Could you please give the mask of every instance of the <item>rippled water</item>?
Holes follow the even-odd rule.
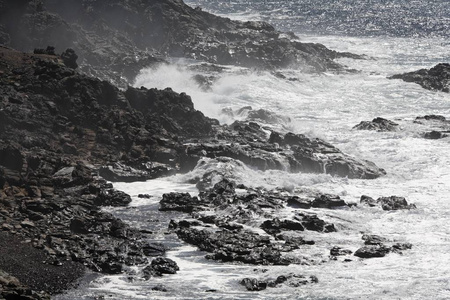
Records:
[[[323,43],[331,49],[369,55],[369,60],[342,59],[342,63],[361,72],[354,74],[334,74],[306,75],[294,70],[283,71],[284,75],[297,81],[284,80],[265,72],[251,73],[230,67],[207,93],[199,88],[185,62],[155,70],[143,70],[136,80],[136,86],[165,88],[169,86],[179,92],[186,92],[192,96],[195,106],[206,114],[228,124],[235,119],[221,113],[223,108],[238,109],[249,104],[255,109],[264,108],[292,120],[271,126],[325,139],[349,154],[372,161],[387,170],[387,176],[374,180],[352,180],[320,174],[291,174],[280,171],[258,171],[242,166],[221,165],[210,162],[190,173],[141,183],[119,184],[114,185],[132,195],[133,201],[130,208],[113,211],[135,226],[156,231],[152,239],[164,241],[173,247],[167,254],[180,265],[180,271],[175,275],[148,281],[130,281],[126,275],[99,277],[60,299],[89,299],[100,296],[110,299],[450,299],[450,224],[450,157],[449,153],[450,139],[428,140],[421,138],[425,128],[413,123],[414,117],[437,113],[450,119],[450,94],[425,90],[415,84],[385,78],[391,75],[433,66],[440,62],[450,62],[448,17],[450,4],[446,1],[268,1],[196,1],[188,3],[235,18],[269,20],[282,29],[295,31],[303,41]],[[417,205],[417,210],[388,212],[378,209],[359,206],[353,210],[317,211],[320,217],[335,223],[339,232],[326,234],[308,233],[308,238],[318,241],[313,247],[303,249],[302,255],[319,260],[326,258],[332,246],[337,245],[353,250],[362,245],[361,232],[381,235],[390,239],[414,244],[412,250],[379,258],[363,260],[355,258],[350,262],[335,261],[307,266],[271,267],[267,273],[255,273],[260,267],[217,263],[205,260],[204,254],[166,234],[167,220],[181,216],[175,212],[169,216],[158,212],[158,203],[163,192],[176,191],[196,193],[195,187],[184,182],[211,169],[220,169],[247,186],[283,187],[288,190],[305,189],[337,194],[349,202],[357,202],[362,193],[374,197],[398,195]],[[290,272],[317,276],[320,283],[299,288],[280,287],[256,293],[248,292],[237,283],[244,277],[273,277]],[[403,130],[386,133],[351,130],[361,120],[371,120],[378,116],[396,121]],[[159,282],[171,289],[166,293],[150,291]],[[154,195],[149,199],[137,199],[139,192]],[[287,216],[293,211],[280,211],[280,216]]]
[[[437,37],[450,37],[450,6],[447,0],[364,0],[360,1],[352,0],[261,0],[231,0],[227,1],[209,0],[190,0],[185,2],[193,6],[198,6],[209,11],[226,16],[258,19],[267,21],[284,31],[290,31],[309,34],[358,36],[370,36]]]

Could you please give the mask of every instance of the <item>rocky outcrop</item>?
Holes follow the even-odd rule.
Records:
[[[440,63],[430,69],[421,69],[417,71],[394,75],[387,78],[392,79],[401,79],[407,82],[412,82],[416,83],[420,85],[424,88],[430,90],[440,91],[450,93],[450,64],[446,63]]]
[[[355,158],[345,154],[335,147],[328,143],[319,139],[306,137],[305,135],[292,133],[282,134],[274,131],[268,136],[266,129],[254,122],[241,122],[237,121],[231,125],[218,128],[214,139],[195,140],[195,143],[186,140],[186,155],[183,168],[192,169],[199,159],[203,157],[213,158],[222,157],[230,157],[241,161],[246,164],[262,170],[278,169],[292,172],[315,173],[324,173],[343,177],[369,179],[377,178],[385,174],[385,171],[371,162]]]
[[[353,129],[362,130],[374,130],[380,132],[392,131],[396,131],[398,128],[398,124],[392,121],[382,118],[378,117],[370,121],[362,121],[357,125],[353,127]]]
[[[316,214],[299,212],[292,218],[281,219],[270,217],[280,209],[285,207],[292,196],[282,195],[274,191],[268,191],[261,189],[249,189],[239,185],[241,191],[238,195],[235,189],[236,184],[225,178],[206,189],[197,198],[184,193],[175,193],[165,194],[160,202],[160,210],[176,210],[189,213],[191,218],[171,221],[169,228],[175,232],[180,239],[196,246],[201,250],[208,252],[207,258],[226,262],[232,261],[260,265],[285,265],[302,262],[303,258],[288,254],[304,245],[314,245],[314,241],[308,241],[303,239],[302,235],[309,231],[315,231],[325,233],[337,231],[334,225],[319,218]],[[266,219],[257,226],[265,231],[266,235],[246,229],[245,226],[255,226],[255,217]],[[241,193],[244,188],[247,193]],[[272,240],[268,235],[273,236]]]
[[[141,68],[162,63],[165,57],[186,57],[218,64],[230,64],[258,68],[273,68],[293,67],[310,71],[341,70],[342,66],[334,62],[334,58],[347,57],[360,59],[361,56],[333,51],[320,44],[302,43],[288,38],[269,24],[262,22],[240,22],[216,16],[198,9],[191,8],[180,0],[144,1],[133,1],[117,0],[105,2],[54,0],[27,0],[13,2],[3,1],[0,5],[0,40],[8,46],[27,51],[52,45],[59,54],[67,48],[73,49],[79,57],[81,69],[88,74],[111,80],[117,83],[125,84],[121,77],[129,81],[133,80]],[[63,57],[74,57],[71,53],[65,51]]]
[[[364,195],[362,197],[361,195],[360,203],[365,204],[372,207],[376,206],[380,206],[384,210],[389,210],[416,209],[416,205],[414,204],[408,204],[408,203],[404,197],[393,196],[387,197],[381,197],[377,199],[376,200],[368,196]]]
[[[286,275],[281,275],[274,279],[267,279],[263,280],[255,278],[245,278],[240,281],[240,284],[244,286],[248,291],[259,291],[263,290],[267,288],[273,288],[283,284],[287,286],[294,287],[299,287],[308,284],[314,283],[318,283],[318,280],[316,276],[309,276],[294,274],[290,274]]]
[[[10,268],[13,255],[21,256],[20,252],[3,252],[0,268],[16,277],[27,286],[52,293],[61,291],[82,274],[85,266],[95,271],[114,274],[123,272],[126,265],[146,265],[149,256],[161,256],[165,249],[144,240],[144,235],[110,214],[100,210],[101,206],[124,206],[131,202],[130,196],[113,189],[111,184],[96,175],[100,174],[109,179],[124,180],[146,179],[166,174],[177,168],[179,155],[184,150],[178,139],[185,135],[189,137],[208,135],[216,121],[207,118],[194,109],[190,96],[167,90],[128,89],[124,93],[107,82],[81,75],[65,65],[60,57],[48,54],[47,48],[45,54],[26,54],[0,46],[0,177],[0,229],[10,235],[14,235],[18,241],[25,240],[40,253],[35,268],[45,270],[46,266],[61,266],[59,274],[47,272],[46,280],[55,285],[34,284],[26,266]],[[59,283],[56,278],[67,278],[67,282]]]
[[[401,250],[408,250],[412,248],[412,245],[409,243],[392,243],[387,239],[377,235],[363,235],[362,239],[365,241],[365,245],[357,250],[353,255],[362,258],[366,258],[383,257],[392,252],[402,254]],[[390,246],[385,244],[390,244]]]

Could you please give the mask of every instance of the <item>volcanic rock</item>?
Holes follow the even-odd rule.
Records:
[[[383,257],[387,255],[391,250],[391,249],[383,245],[372,245],[370,246],[365,246],[361,248],[360,248],[353,254],[356,256],[362,258],[366,258]]]
[[[392,121],[382,118],[378,117],[370,121],[362,121],[357,125],[353,127],[353,129],[362,130],[375,130],[379,132],[394,131],[396,131],[398,127],[398,124]]]
[[[36,47],[44,48],[48,45],[52,45],[59,51],[69,48],[78,54],[82,72],[119,83],[124,87],[136,76],[142,67],[158,65],[163,62],[165,57],[185,57],[222,65],[231,64],[254,68],[266,68],[270,69],[294,67],[307,71],[341,70],[344,68],[333,60],[342,57],[362,59],[362,56],[333,51],[320,44],[307,43],[291,40],[266,22],[242,22],[216,16],[198,9],[192,8],[178,0],[147,1],[134,1],[116,0],[106,2],[47,0],[44,5],[36,5],[35,1],[23,1],[12,4],[8,2],[2,4],[0,15],[1,39],[10,46],[25,51],[30,51]],[[75,67],[73,52],[66,50],[62,56],[69,67]]]
[[[163,274],[176,274],[177,271],[179,271],[179,268],[175,261],[172,260],[168,258],[160,257],[156,257],[158,258],[153,259],[150,265],[143,269],[144,274],[144,278],[148,280],[150,277],[155,276],[163,276]]]
[[[338,196],[336,195],[319,195],[321,196],[315,198],[311,203],[312,207],[319,208],[326,208],[331,209],[341,207],[348,207],[348,204]]]
[[[435,90],[450,93],[450,64],[446,63],[440,63],[430,69],[423,69],[416,71],[400,74],[394,75],[387,78],[392,79],[401,79],[407,82],[412,82],[416,83],[420,85],[424,88],[430,90]]]
[[[330,251],[330,255],[333,256],[342,256],[349,255],[353,253],[353,251],[336,246],[334,246]]]
[[[382,197],[377,199],[377,201],[381,203],[383,210],[390,210],[409,209],[414,209],[416,208],[415,204],[408,204],[405,198],[403,197],[392,196],[388,197]]]

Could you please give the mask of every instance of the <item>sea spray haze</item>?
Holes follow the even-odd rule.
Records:
[[[440,62],[450,62],[449,28],[450,4],[446,1],[237,1],[187,1],[191,5],[235,19],[268,20],[282,30],[293,31],[301,41],[322,43],[332,49],[366,55],[366,60],[342,59],[338,61],[357,72],[304,74],[295,69],[286,69],[278,73],[229,67],[220,72],[209,71],[202,74],[211,77],[212,82],[206,89],[195,80],[198,62],[178,61],[176,65],[142,70],[135,82],[136,86],[164,88],[170,86],[176,91],[190,94],[196,108],[224,123],[231,124],[236,120],[248,119],[250,111],[267,110],[273,118],[255,119],[268,130],[273,129],[286,133],[290,131],[324,139],[350,155],[370,160],[386,170],[387,175],[371,180],[341,178],[323,174],[290,173],[280,170],[259,171],[236,161],[205,159],[191,172],[153,181],[114,185],[133,196],[130,209],[110,209],[116,214],[140,229],[155,230],[154,238],[168,243],[173,249],[166,254],[181,267],[177,274],[149,280],[129,281],[125,275],[102,277],[58,299],[89,299],[103,294],[114,299],[359,299],[449,299],[450,268],[446,265],[450,258],[450,228],[447,224],[450,214],[450,173],[449,138],[434,140],[424,139],[424,133],[443,125],[417,120],[419,116],[438,114],[450,119],[450,96],[446,93],[426,90],[415,84],[386,78],[394,74],[431,67]],[[359,205],[350,209],[324,210],[312,209],[321,219],[334,224],[338,231],[329,233],[308,232],[304,237],[316,241],[314,246],[303,246],[298,253],[305,263],[286,266],[254,266],[220,263],[204,259],[205,253],[166,234],[166,228],[156,224],[168,224],[169,219],[184,218],[181,213],[173,212],[169,215],[158,210],[162,194],[175,191],[195,195],[199,192],[191,182],[209,172],[218,172],[249,188],[283,189],[281,193],[300,194],[329,193]],[[362,233],[378,235],[391,241],[411,243],[413,249],[379,258],[361,259],[351,255],[335,260],[330,259],[330,249],[337,245],[354,252],[364,244]],[[289,274],[300,274],[318,277],[318,283],[296,287],[284,285],[258,292],[248,292],[239,282],[245,278],[266,279]],[[374,198],[395,195],[404,197],[418,209],[389,211],[359,204],[361,194]],[[352,129],[362,121],[369,121],[381,116],[398,124],[395,131],[383,132]],[[299,211],[292,208],[284,208],[277,211],[278,219],[288,218]],[[255,214],[253,223],[245,224],[250,229],[261,234],[262,228],[251,226],[266,220]],[[150,291],[159,283],[167,287],[168,292]],[[148,199],[136,196],[145,193],[153,196]],[[236,189],[238,195],[245,190]]]

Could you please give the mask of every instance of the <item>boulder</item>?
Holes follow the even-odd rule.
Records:
[[[172,260],[168,258],[160,257],[156,257],[158,258],[153,259],[150,265],[144,268],[143,270],[144,276],[144,278],[148,280],[150,277],[157,276],[163,276],[163,274],[176,274],[177,271],[179,271],[179,268],[175,261]]]
[[[398,128],[398,124],[392,121],[382,118],[378,117],[370,121],[362,121],[357,125],[353,127],[353,129],[362,130],[374,130],[379,132],[396,131]]]
[[[330,255],[333,256],[342,256],[349,255],[353,253],[353,251],[336,246],[334,246],[330,251]]]
[[[317,197],[311,202],[311,206],[315,208],[323,208],[332,209],[337,208],[348,207],[348,204],[338,196],[336,195],[321,195]]]
[[[410,209],[415,209],[417,205],[413,204],[408,204],[408,203],[404,197],[392,196],[388,197],[381,197],[376,200],[380,203],[384,211],[385,210],[391,210]]]
[[[383,257],[387,255],[391,250],[391,249],[383,245],[371,245],[369,246],[365,246],[361,248],[360,248],[353,254],[356,256],[362,258],[366,258]]]

